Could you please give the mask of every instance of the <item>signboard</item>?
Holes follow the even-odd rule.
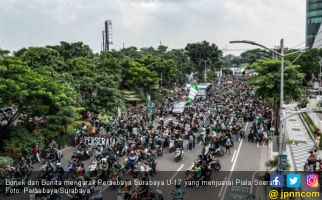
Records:
[[[84,137],[84,140],[85,144],[90,145],[88,146],[93,146],[106,145],[106,138],[100,137]]]

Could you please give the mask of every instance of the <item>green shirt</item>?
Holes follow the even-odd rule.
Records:
[[[200,178],[201,176],[201,167],[197,167],[195,170],[195,174],[197,178]]]

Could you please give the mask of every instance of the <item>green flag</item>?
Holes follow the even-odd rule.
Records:
[[[187,99],[187,102],[191,103],[194,99],[197,94],[199,89],[198,88],[197,84],[196,83],[192,83],[190,89],[189,95]]]
[[[242,64],[240,66],[240,71],[242,74],[245,70],[245,66],[246,65]]]

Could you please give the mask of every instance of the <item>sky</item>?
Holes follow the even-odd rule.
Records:
[[[252,40],[270,47],[278,46],[280,38],[284,38],[286,46],[293,47],[302,44],[305,40],[305,0],[0,0],[0,48],[16,51],[23,47],[53,45],[57,44],[61,41],[74,42],[81,41],[89,46],[96,52],[101,51],[102,31],[104,27],[104,22],[107,18],[112,21],[112,49],[118,49],[131,46],[142,47],[156,47],[161,43],[171,49],[184,48],[186,44],[206,40],[216,44],[223,50],[225,55],[230,54],[240,54],[243,49],[250,49],[254,46],[243,44],[229,44],[230,40]]]

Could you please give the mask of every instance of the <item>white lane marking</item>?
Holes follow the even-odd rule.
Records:
[[[252,175],[252,184],[254,182],[255,176],[255,174],[259,171],[255,171]],[[248,194],[252,194],[253,192],[253,186],[255,185],[251,184],[250,193]]]
[[[223,190],[225,187],[225,185],[222,185],[218,195],[219,198],[222,194]],[[227,179],[227,175],[224,179],[225,182]]]
[[[184,166],[184,164],[182,164],[177,170],[171,178],[170,180],[171,182],[180,171]]]
[[[232,163],[234,159],[236,154],[237,150],[235,150],[233,156],[231,160]]]
[[[238,158],[238,156],[240,152],[243,141],[243,138],[240,143],[236,154],[235,159],[232,166],[231,171],[231,172],[234,171],[235,166]]]
[[[107,185],[102,189],[105,190],[111,185]]]
[[[231,177],[235,167],[237,159],[238,159],[238,154],[239,156],[240,151],[243,141],[244,138],[242,138],[239,145],[236,156],[231,169],[230,172],[228,180],[229,182],[231,179]],[[224,199],[227,189],[228,186],[226,185],[224,189],[223,196],[222,194],[221,200],[225,200]],[[248,122],[247,121],[245,128],[245,133],[248,125]]]

